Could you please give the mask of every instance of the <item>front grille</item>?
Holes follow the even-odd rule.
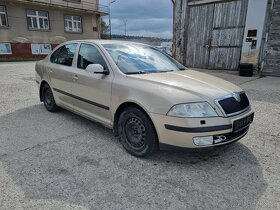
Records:
[[[219,104],[223,110],[226,115],[230,115],[241,111],[249,107],[249,101],[245,93],[241,93],[240,96],[241,101],[238,101],[232,96],[218,101]]]

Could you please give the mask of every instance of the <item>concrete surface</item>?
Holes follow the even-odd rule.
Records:
[[[146,159],[138,159],[125,152],[115,138],[110,130],[67,111],[62,111],[58,113],[48,113],[39,101],[37,85],[34,81],[34,63],[0,63],[0,209],[150,209],[280,209],[280,110],[280,78],[241,78],[234,73],[210,72],[239,84],[248,92],[256,117],[248,135],[237,143],[224,147],[197,151],[179,152],[159,152],[150,158]]]

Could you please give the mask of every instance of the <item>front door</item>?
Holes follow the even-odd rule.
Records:
[[[90,72],[86,71],[87,66],[90,64],[101,64],[104,68],[109,70],[106,62],[101,52],[96,46],[92,44],[82,43],[78,52],[77,65],[75,69],[74,75],[73,89],[72,94],[74,95],[73,102],[74,110],[79,113],[85,116],[100,122],[109,126],[112,126],[112,118],[110,110],[111,98],[111,93],[112,81],[114,77],[112,70],[109,75],[97,74]]]
[[[199,68],[218,69],[237,69],[240,61],[244,31],[246,19],[248,0],[235,0],[237,1],[221,2],[198,5],[199,3],[189,5],[189,16],[188,37],[186,59],[187,66]]]

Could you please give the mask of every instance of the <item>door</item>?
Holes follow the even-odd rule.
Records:
[[[209,56],[210,51],[208,47],[211,42],[211,35],[213,20],[213,14],[214,4],[209,4],[207,5],[191,7],[190,6],[189,15],[188,38],[187,47],[187,51],[186,62],[187,66],[199,68],[208,68]]]
[[[100,122],[109,126],[112,126],[112,118],[110,110],[112,81],[114,77],[113,72],[109,70],[108,65],[100,50],[95,45],[84,43],[82,43],[78,53],[77,66],[75,70],[73,88],[72,94],[74,95],[73,102],[74,110],[85,116]],[[86,71],[86,69],[89,64],[100,64],[106,69],[110,71],[109,75],[97,74],[90,72]]]
[[[78,45],[79,44],[74,43],[72,44],[67,44],[62,46],[54,52],[51,56],[50,63],[48,68],[49,74],[50,72],[51,84],[54,94],[55,100],[58,105],[60,105],[65,106],[72,110],[72,97],[70,96],[72,91],[73,75],[73,69],[72,67],[74,56],[76,52]]]
[[[240,61],[244,31],[246,19],[248,0],[238,0],[226,2],[207,4],[208,5],[190,6],[188,38],[187,53],[187,65],[192,67],[214,69],[237,69]]]
[[[209,69],[237,69],[239,65],[241,54],[243,40],[247,9],[248,0],[241,0],[216,4],[215,3],[213,22],[212,35],[210,48]]]

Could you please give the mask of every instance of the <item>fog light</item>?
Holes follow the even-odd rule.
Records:
[[[204,137],[194,137],[193,140],[194,144],[198,146],[202,146],[213,145],[213,136],[208,136]]]

